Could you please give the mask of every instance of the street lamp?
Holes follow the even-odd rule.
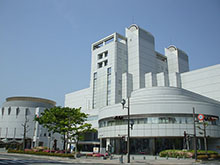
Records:
[[[196,131],[196,120],[195,113],[195,109],[193,106],[193,119],[194,133],[194,149],[195,161],[197,161],[197,144]]]
[[[128,112],[128,128],[127,143],[127,163],[130,163],[130,99],[128,96],[128,106],[127,107],[125,106],[126,102],[126,101],[124,98],[121,102],[123,110],[125,108],[127,108]]]

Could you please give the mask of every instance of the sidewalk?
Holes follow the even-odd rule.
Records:
[[[122,164],[119,159],[120,157],[120,155],[113,155],[113,159],[107,158],[109,159],[105,159],[98,157],[85,157],[85,156],[78,158],[74,159],[68,158],[58,157],[50,156],[46,156],[32,155],[24,154],[10,153],[0,152],[0,155],[8,155],[13,156],[13,155],[25,157],[30,157],[34,158],[47,159],[61,161],[68,163],[72,163],[76,164],[77,163],[96,164]],[[130,164],[138,164],[157,165],[179,165],[177,164],[185,165],[200,164],[199,162],[197,163],[196,164],[194,159],[184,159],[170,158],[168,159],[159,157],[144,155],[131,155],[130,160],[131,163]],[[127,158],[124,154],[123,159],[123,164],[128,164],[127,162]]]

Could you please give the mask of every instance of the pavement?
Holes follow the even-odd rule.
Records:
[[[123,159],[123,163],[120,161],[122,160],[120,155],[113,155],[112,159],[109,158],[105,159],[104,159],[100,157],[87,157],[83,156],[79,158],[74,159],[70,158],[57,157],[51,156],[42,156],[36,155],[22,154],[12,153],[0,152],[0,157],[8,155],[9,156],[18,156],[36,159],[45,159],[50,160],[59,161],[67,163],[76,164],[138,164],[157,165],[192,165],[207,164],[211,164],[215,165],[218,164],[220,165],[220,161],[214,161],[204,162],[200,161],[196,162],[195,161],[194,159],[186,159],[168,158],[163,158],[158,156],[142,155],[131,155],[130,159],[130,163],[127,163],[127,158],[124,154]]]

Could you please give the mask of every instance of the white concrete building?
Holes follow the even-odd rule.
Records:
[[[46,108],[51,108],[55,106],[56,102],[46,99],[31,97],[8,97],[1,107],[0,120],[0,141],[7,143],[12,143],[14,142],[23,143],[24,131],[24,125],[26,120],[26,148],[30,148],[38,146],[42,146],[58,148],[62,149],[63,144],[60,135],[51,133],[37,122],[33,120],[35,117],[40,115]]]
[[[172,45],[165,49],[165,56],[155,50],[154,36],[136,25],[132,25],[125,29],[125,36],[115,33],[92,44],[91,80],[89,88],[79,91],[67,94],[65,97],[65,107],[82,107],[83,112],[90,114],[88,121],[92,123],[94,128],[98,129],[98,137],[100,141],[100,147],[109,147],[113,153],[121,153],[126,151],[125,140],[122,138],[127,136],[127,111],[123,109],[120,103],[122,99],[130,98],[130,102],[131,120],[134,124],[131,133],[131,153],[138,154],[142,153],[149,154],[155,154],[164,149],[181,149],[186,147],[184,140],[184,133],[193,134],[193,121],[192,112],[194,107],[197,115],[201,114],[217,120],[209,121],[209,125],[206,130],[209,149],[219,151],[220,145],[220,129],[219,125],[220,107],[220,65],[217,65],[192,71],[189,71],[188,57],[186,53]],[[198,133],[198,148],[204,148],[203,135]],[[187,146],[193,148],[192,139]],[[115,119],[115,116],[122,116],[121,120]]]

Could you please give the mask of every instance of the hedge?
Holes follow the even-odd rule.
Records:
[[[194,150],[187,150],[189,151],[185,150],[163,150],[165,151],[161,151],[159,154],[160,157],[170,157],[177,158],[177,157],[181,158],[185,157],[186,158],[192,158],[194,155]],[[197,153],[199,155],[205,155],[207,153],[204,150],[198,150]],[[207,151],[208,156],[209,155],[218,155],[218,153],[214,151]]]
[[[70,154],[56,153],[51,153],[39,151],[40,152],[33,151],[29,151],[15,150],[10,149],[9,148],[8,153],[13,153],[26,154],[41,155],[49,156],[53,156],[64,157],[75,158],[74,154]]]

